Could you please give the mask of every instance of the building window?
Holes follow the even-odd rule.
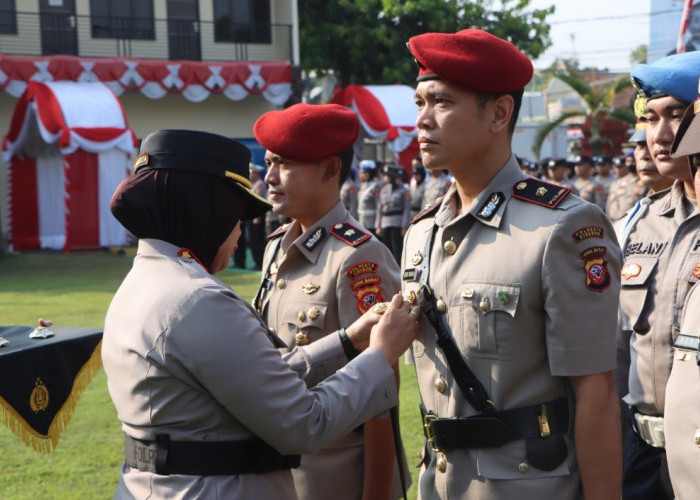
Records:
[[[15,0],[0,0],[0,34],[17,34],[17,24]]]
[[[92,31],[92,38],[107,38],[151,40],[155,39],[154,28],[153,0],[90,0]]]
[[[214,0],[215,42],[259,43],[271,44],[270,7],[270,0]]]

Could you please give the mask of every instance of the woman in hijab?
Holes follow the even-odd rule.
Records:
[[[111,200],[112,214],[140,241],[133,267],[116,293],[106,316],[102,352],[108,387],[125,435],[125,457],[115,498],[296,498],[290,469],[299,463],[298,454],[313,452],[397,403],[397,392],[392,365],[416,335],[419,309],[396,295],[384,316],[370,311],[347,328],[281,358],[278,348],[280,340],[266,327],[252,308],[238,295],[212,275],[227,267],[240,233],[240,221],[262,216],[270,205],[252,192],[248,174],[250,152],[241,144],[217,135],[197,131],[168,130],[153,133],[143,141],[134,174],[122,182]],[[360,356],[358,349],[370,345]]]

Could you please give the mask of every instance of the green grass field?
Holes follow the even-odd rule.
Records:
[[[118,479],[118,469],[123,459],[123,444],[119,421],[108,394],[104,372],[100,370],[77,404],[72,420],[62,435],[54,452],[50,454],[37,454],[5,427],[0,427],[1,473],[0,500],[70,499],[111,499]],[[63,254],[56,252],[31,252],[0,257],[0,325],[35,325],[39,317],[52,320],[57,325],[101,328],[106,311],[113,295],[131,265],[132,257],[101,252]],[[401,428],[414,485],[409,491],[409,498],[416,498],[417,453],[423,447],[418,410],[418,396],[414,370],[400,362],[402,381],[400,397]],[[227,270],[216,275],[249,301],[255,293],[259,280],[258,273]]]

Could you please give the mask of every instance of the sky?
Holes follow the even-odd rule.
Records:
[[[557,12],[547,18],[551,28],[550,35],[553,45],[533,63],[537,69],[545,69],[557,58],[577,58],[581,67],[593,66],[602,69],[606,68],[612,71],[629,71],[632,67],[629,58],[630,53],[640,45],[649,45],[649,16],[651,0],[532,0],[531,7],[540,9],[554,4]]]

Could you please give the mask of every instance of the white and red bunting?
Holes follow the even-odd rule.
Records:
[[[119,96],[125,91],[138,91],[152,99],[159,99],[168,94],[182,94],[188,101],[201,102],[214,93],[220,93],[234,101],[242,100],[251,94],[260,94],[272,104],[283,105],[291,95],[292,68],[289,62],[214,62],[149,60],[119,57],[115,58],[88,58],[62,55],[41,57],[31,57],[0,55],[0,89],[18,98],[25,92],[29,81],[51,82],[55,81],[104,82]]]

